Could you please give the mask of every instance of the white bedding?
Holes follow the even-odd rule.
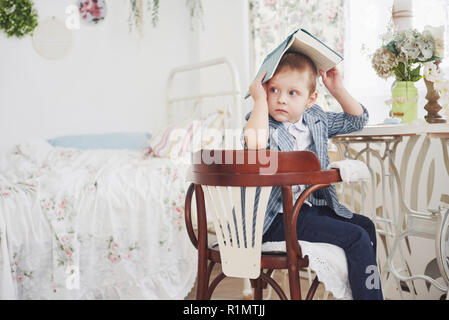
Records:
[[[0,157],[0,299],[183,299],[193,287],[196,274],[196,251],[189,240],[184,227],[184,194],[188,185],[185,180],[187,166],[165,159],[149,157],[144,150],[138,151],[114,150],[77,150],[51,147],[45,140],[35,140],[17,145],[14,150]]]

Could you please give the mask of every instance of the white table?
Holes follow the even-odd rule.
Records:
[[[409,288],[414,287],[409,293],[418,292],[412,298],[428,298],[425,281],[412,281],[419,279],[427,281],[440,291],[447,291],[447,275],[443,276],[443,281],[435,281],[427,274],[432,260],[425,266],[416,267],[412,264],[419,265],[422,254],[417,250],[415,254],[404,252],[401,244],[411,236],[436,240],[435,255],[439,262],[444,261],[440,254],[442,241],[436,239],[441,233],[441,223],[445,211],[440,205],[449,203],[449,159],[447,147],[449,140],[449,124],[428,124],[424,121],[416,124],[384,125],[366,126],[362,131],[334,137],[332,141],[337,146],[341,160],[345,158],[362,160],[368,165],[372,179],[368,185],[345,185],[338,188],[340,200],[354,211],[366,214],[375,221],[380,240],[384,247],[383,258],[379,259],[383,281],[390,272],[395,275],[396,283],[396,297],[405,298],[399,283],[410,281]],[[413,271],[419,269],[421,274],[416,275]],[[395,262],[399,262],[400,268],[395,267]],[[394,256],[399,251],[398,257]]]

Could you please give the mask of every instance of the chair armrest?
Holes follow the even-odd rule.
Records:
[[[309,173],[310,177],[309,181],[307,181],[307,184],[313,185],[326,184],[331,185],[329,184],[335,183],[342,182],[342,178],[340,174],[340,170],[337,168],[331,168],[327,170],[315,171]]]
[[[300,210],[300,209],[309,195],[318,189],[330,186],[330,184],[317,184],[310,186],[304,190],[296,201],[293,207],[292,212],[292,216],[290,220],[290,230],[293,232],[290,232],[290,241],[292,244],[293,248],[296,252],[299,257],[302,257],[302,253],[297,237],[297,220]],[[338,182],[340,181],[335,181]]]
[[[299,244],[297,240],[297,221],[300,209],[310,194],[319,189],[330,186],[333,183],[342,182],[339,169],[321,170],[312,180],[309,187],[304,190],[296,201],[293,207],[292,212],[292,216],[290,222],[290,230],[294,232],[290,232],[290,240],[294,249],[300,258],[302,256],[302,252]]]

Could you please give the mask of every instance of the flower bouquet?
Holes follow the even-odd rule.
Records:
[[[396,80],[392,89],[392,99],[388,101],[392,106],[392,116],[399,118],[404,122],[409,122],[417,119],[417,109],[418,93],[414,83],[422,78],[421,71],[421,66],[425,63],[440,60],[440,54],[442,57],[442,49],[441,42],[435,40],[435,34],[441,30],[434,28],[427,27],[424,31],[420,32],[415,29],[409,29],[392,33],[387,33],[382,36],[383,44],[374,54],[372,58],[372,65],[376,73],[382,78],[386,79],[394,76]],[[437,39],[442,41],[442,37]]]

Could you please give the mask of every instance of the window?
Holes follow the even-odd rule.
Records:
[[[381,44],[380,36],[387,31],[387,27],[392,21],[391,16],[393,0],[346,0],[345,5],[345,53],[344,76],[345,84],[349,91],[360,101],[366,105],[370,113],[370,124],[381,123],[388,114],[390,107],[384,103],[391,97],[391,89],[394,79],[383,80],[376,75],[371,65],[371,60],[370,56]],[[437,26],[445,24],[446,36],[445,42],[446,46],[445,56],[447,56],[447,43],[449,43],[448,28],[448,20],[449,0],[413,0],[413,7],[414,16],[413,23],[414,28],[421,30],[427,25]],[[426,113],[423,107],[426,103],[425,97],[426,93],[425,83],[421,80],[416,83],[419,93],[418,117],[423,118]],[[449,61],[443,60],[440,65],[448,76],[449,74]]]

